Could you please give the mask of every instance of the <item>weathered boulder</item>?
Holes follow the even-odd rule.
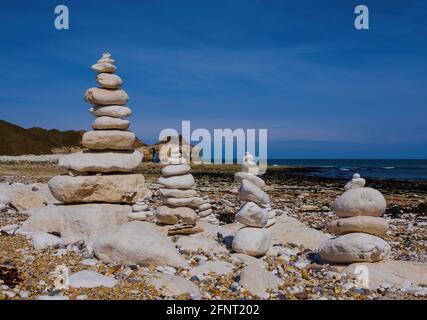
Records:
[[[146,266],[162,266],[183,267],[187,266],[187,262],[177,251],[169,240],[151,223],[138,221],[133,221],[121,225],[107,231],[91,239],[90,242],[98,259],[110,263],[122,263],[126,265],[133,265],[138,264]]]
[[[91,236],[93,236],[108,229],[127,222],[127,216],[131,211],[131,207],[126,205],[100,204],[85,204],[81,205],[50,205],[43,208],[34,208],[27,211],[30,216],[24,223],[22,227],[23,231],[35,233],[40,232],[60,234],[61,241],[66,244],[82,240],[86,240]]]
[[[271,246],[272,242],[272,238],[270,233],[264,228],[243,227],[237,231],[235,235],[232,243],[232,247],[234,251],[238,253],[242,253],[257,257],[258,256],[262,256],[268,251]]]

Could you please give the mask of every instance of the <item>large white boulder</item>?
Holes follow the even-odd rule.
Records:
[[[23,231],[35,233],[39,232],[52,233],[56,233],[60,235],[61,241],[65,244],[71,243],[82,240],[87,240],[88,238],[115,226],[128,222],[127,216],[131,211],[131,207],[126,205],[100,204],[84,204],[82,205],[52,205],[36,209],[30,209],[27,213],[31,216],[24,222],[22,227]]]
[[[353,217],[335,220],[328,223],[327,228],[330,233],[337,235],[339,235],[356,232],[361,232],[370,234],[382,237],[385,235],[389,227],[388,223],[385,219],[378,217],[360,216]]]
[[[97,173],[118,172],[131,172],[139,166],[143,159],[143,154],[136,150],[131,151],[117,152],[81,152],[65,155],[60,158],[58,163],[60,167],[74,170],[80,172],[93,172]]]
[[[245,179],[251,182],[255,185],[260,188],[263,188],[265,185],[265,181],[260,178],[250,173],[244,172],[236,172],[234,176],[235,180],[240,183]]]
[[[320,246],[319,251],[320,257],[325,261],[335,263],[373,262],[381,261],[387,258],[390,252],[391,248],[389,244],[379,237],[363,233],[352,233],[343,235],[336,238],[332,238],[326,241]]]
[[[84,97],[85,101],[91,104],[98,105],[103,105],[107,106],[112,105],[126,105],[129,99],[129,97],[124,90],[111,90],[100,88],[91,88],[86,91]]]
[[[279,286],[283,284],[283,280],[276,276],[270,272],[264,269],[254,265],[249,265],[244,267],[240,274],[240,279],[239,284],[253,294],[261,298],[267,299],[269,296],[268,290],[277,291]]]
[[[48,183],[50,189],[55,198],[64,203],[91,203],[95,202],[118,203],[134,203],[138,200],[148,196],[150,193],[145,184],[145,180],[143,174],[122,174],[118,175],[81,176],[74,177],[67,175],[54,176]]]
[[[241,184],[238,192],[239,200],[243,202],[246,202],[251,201],[261,205],[268,205],[270,202],[269,195],[260,189],[254,184],[248,180],[243,180]]]
[[[267,223],[269,217],[268,214],[268,210],[260,207],[254,202],[248,202],[243,205],[235,216],[236,221],[245,225],[255,227],[264,227]]]
[[[235,235],[232,243],[232,247],[235,252],[247,254],[253,256],[263,256],[270,249],[272,242],[272,238],[270,234],[267,229],[263,228],[244,227],[238,230]]]
[[[158,179],[158,183],[163,185],[167,188],[174,189],[188,189],[192,188],[195,182],[193,176],[190,174],[185,174],[183,175],[177,176],[161,177]]]
[[[92,131],[85,132],[82,138],[82,145],[87,148],[93,150],[130,150],[134,148],[134,144],[136,138],[134,133],[129,131],[113,130],[98,130]]]
[[[169,239],[165,236],[151,223],[138,221],[133,221],[121,225],[107,231],[91,239],[90,242],[98,259],[108,263],[122,263],[126,265],[134,265],[138,264],[146,266],[159,266],[186,267],[187,263],[183,257],[179,254]]]
[[[352,188],[345,192],[335,200],[333,210],[336,215],[340,217],[367,216],[379,217],[385,212],[386,208],[386,202],[384,197],[379,191],[372,188],[365,187],[367,188]]]

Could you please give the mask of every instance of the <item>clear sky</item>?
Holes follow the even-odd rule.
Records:
[[[89,106],[82,99],[85,89],[96,85],[95,75],[89,68],[106,51],[110,51],[116,60],[118,72],[131,99],[129,105],[133,109],[132,128],[142,140],[153,142],[163,128],[180,128],[182,120],[191,120],[192,128],[265,128],[269,130],[269,157],[274,158],[427,158],[427,2],[406,0],[367,0],[363,1],[337,0],[290,1],[280,0],[220,0],[80,1],[15,1],[2,1],[0,8],[0,118],[22,126],[64,129],[89,129],[93,118],[87,111]],[[354,7],[363,3],[370,8],[370,30],[358,31],[354,28]],[[54,7],[59,4],[66,4],[70,11],[70,30],[54,29]]]

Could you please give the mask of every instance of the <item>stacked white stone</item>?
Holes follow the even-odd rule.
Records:
[[[238,193],[239,200],[243,203],[235,217],[237,222],[244,224],[245,226],[237,231],[233,240],[232,247],[235,252],[247,254],[253,256],[263,256],[269,249],[271,245],[272,239],[271,235],[265,227],[272,224],[275,217],[270,214],[270,201],[268,194],[261,190],[265,185],[265,182],[260,178],[256,176],[259,174],[259,169],[255,162],[253,157],[250,153],[246,153],[242,167],[242,172],[235,173],[235,179],[241,183]],[[274,215],[273,209],[271,211]]]
[[[144,198],[149,192],[145,185],[145,180],[142,174],[133,174],[134,170],[141,164],[143,157],[142,153],[134,149],[135,134],[128,130],[130,123],[126,118],[131,115],[131,110],[125,106],[129,99],[127,93],[120,89],[123,80],[113,73],[117,70],[109,53],[104,53],[102,57],[92,68],[97,74],[96,80],[101,87],[88,89],[84,97],[85,101],[93,105],[90,111],[96,118],[92,125],[93,131],[88,131],[83,136],[82,145],[89,150],[60,157],[59,164],[62,168],[67,169],[69,174],[55,177],[49,181],[49,186],[55,198],[64,203],[84,203],[95,202],[118,203],[133,203],[138,199]]]
[[[380,237],[384,237],[388,229],[388,224],[386,220],[381,217],[386,209],[386,202],[383,196],[379,191],[372,188],[365,187],[366,180],[361,178],[359,174],[354,174],[352,180],[346,184],[344,193],[336,199],[333,209],[334,213],[339,217],[344,218],[333,221],[328,224],[328,228],[329,232],[338,236],[325,241],[320,247],[319,250],[320,257],[327,262],[348,264],[358,262],[376,262],[381,261],[388,257],[391,249],[389,244]]]
[[[195,183],[194,179],[190,172],[191,168],[187,163],[186,159],[182,157],[177,146],[171,147],[171,154],[168,158],[168,165],[162,169],[162,175],[158,180],[159,184],[164,185],[159,191],[163,199],[162,204],[157,210],[156,216],[159,223],[164,224],[176,224],[181,222],[186,224],[195,225],[199,216],[206,216],[212,213],[208,198],[202,198],[197,196],[197,191],[192,189]],[[195,211],[197,208],[199,215]]]

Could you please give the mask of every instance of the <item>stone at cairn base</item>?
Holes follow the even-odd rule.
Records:
[[[74,170],[80,172],[109,173],[107,172],[130,172],[137,168],[141,163],[143,159],[142,153],[136,150],[132,151],[114,152],[82,152],[74,153],[61,157],[58,162],[60,167]]]
[[[120,175],[81,176],[72,177],[65,175],[57,176],[51,179],[48,183],[50,189],[55,198],[64,203],[86,203],[95,202],[118,203],[127,203],[132,204],[138,199],[144,198],[150,195],[150,191],[146,188],[144,176],[141,174],[124,174]]]
[[[340,263],[369,262],[375,262],[383,260],[388,257],[391,249],[390,245],[382,239],[378,237],[364,233],[352,233],[343,235],[336,238],[332,238],[326,241],[320,246],[319,251],[320,256],[324,261],[336,263]]]
[[[270,249],[272,242],[272,237],[270,233],[264,228],[243,227],[237,231],[235,235],[232,243],[232,247],[234,251],[238,253],[242,253],[253,256],[262,256]]]

